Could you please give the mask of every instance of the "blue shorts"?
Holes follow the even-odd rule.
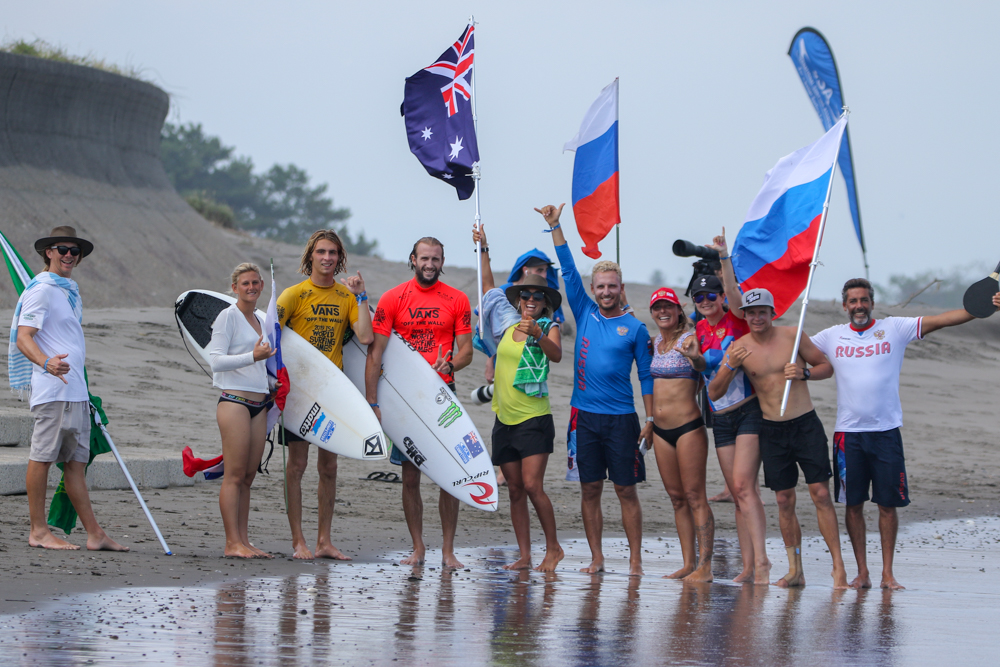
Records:
[[[871,487],[871,501],[882,507],[905,507],[910,503],[901,434],[897,428],[888,431],[878,432],[835,432],[834,437],[834,465],[837,471],[835,478],[835,499],[849,506],[859,505],[868,500]]]
[[[613,415],[599,414],[578,410],[576,437],[576,460],[581,483],[597,482],[609,478],[618,486],[630,486],[646,480],[644,457],[639,452],[640,425],[637,414]]]

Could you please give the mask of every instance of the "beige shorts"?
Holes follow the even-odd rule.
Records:
[[[30,411],[35,420],[29,456],[29,460],[40,462],[55,463],[71,461],[88,462],[90,457],[90,439],[91,419],[88,401],[74,402],[55,401],[37,405]]]

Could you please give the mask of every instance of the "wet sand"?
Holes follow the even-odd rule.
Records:
[[[678,547],[675,538],[648,539],[647,577],[639,578],[612,573],[590,577],[574,571],[589,557],[584,540],[567,539],[565,567],[558,573],[505,572],[498,567],[513,556],[503,547],[463,549],[468,569],[453,571],[438,567],[402,568],[392,562],[401,552],[355,563],[299,565],[283,574],[250,574],[213,584],[169,582],[137,585],[72,595],[16,613],[0,615],[0,649],[21,665],[91,664],[280,665],[327,663],[362,665],[412,664],[625,665],[650,663],[702,665],[853,665],[994,664],[1000,590],[989,585],[1000,573],[1000,519],[981,518],[917,523],[903,529],[899,545],[899,568],[908,575],[909,591],[834,591],[823,581],[793,591],[720,582],[694,585],[661,579]],[[738,550],[731,540],[717,541],[716,575],[727,579],[739,570]],[[825,565],[819,539],[807,538],[806,570],[818,575]],[[608,538],[604,543],[613,569],[623,570],[627,549],[622,539]],[[221,576],[230,564],[216,560],[203,563]]]

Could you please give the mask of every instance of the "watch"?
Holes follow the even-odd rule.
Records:
[[[803,381],[806,381],[810,379],[811,373],[809,369],[807,368],[803,368]]]

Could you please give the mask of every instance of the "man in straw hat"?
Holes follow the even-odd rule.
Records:
[[[29,407],[35,420],[26,479],[30,521],[29,546],[53,549],[80,549],[51,532],[46,522],[46,491],[49,468],[53,462],[64,462],[65,489],[87,532],[87,548],[93,550],[129,551],[109,537],[97,522],[90,502],[85,476],[86,466],[89,460],[91,419],[88,389],[84,375],[85,343],[82,327],[82,304],[77,283],[71,279],[72,270],[93,250],[93,243],[77,237],[74,227],[62,226],[54,228],[50,235],[35,242],[34,247],[45,262],[45,268],[26,287],[17,303],[11,329],[8,370],[12,388],[18,392],[30,391]]]
[[[743,294],[741,309],[750,332],[730,345],[715,377],[709,385],[709,396],[722,396],[741,367],[758,396],[763,418],[759,439],[766,486],[775,492],[779,511],[779,523],[789,560],[789,572],[775,584],[782,587],[801,586],[805,584],[801,555],[801,529],[795,512],[798,472],[801,468],[816,510],[819,528],[832,557],[834,588],[843,589],[848,586],[841,550],[837,517],[829,490],[829,480],[832,474],[827,435],[812,403],[806,382],[827,379],[833,375],[833,367],[821,351],[803,333],[796,362],[788,363],[795,346],[796,327],[772,325],[775,314],[773,296],[767,289],[755,288]],[[781,415],[781,405],[786,380],[792,380],[787,409]]]

